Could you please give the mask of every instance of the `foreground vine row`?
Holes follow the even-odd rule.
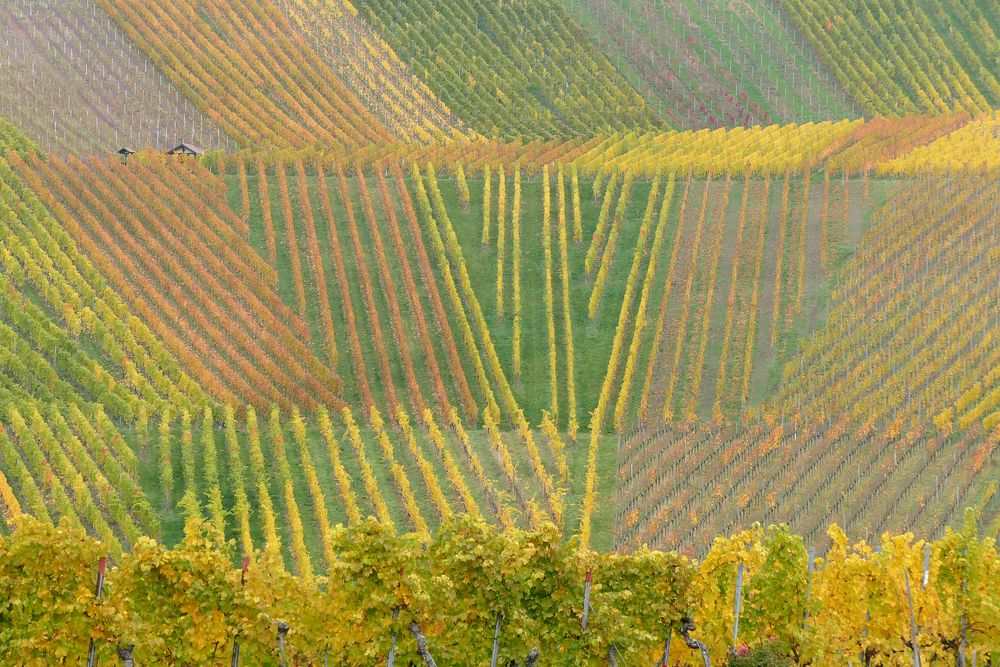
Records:
[[[800,664],[843,665],[846,656],[859,656],[868,664],[907,665],[917,659],[950,661],[1000,650],[996,581],[1000,574],[1000,558],[992,539],[980,539],[974,521],[932,543],[909,535],[883,535],[880,548],[851,540],[836,526],[829,529],[832,547],[820,558],[784,527],[756,528],[716,539],[703,561],[694,562],[674,552],[580,553],[549,524],[531,532],[499,532],[468,516],[446,522],[429,543],[418,533],[399,536],[373,520],[331,531],[329,567],[323,577],[289,575],[270,551],[256,552],[237,570],[208,523],[189,517],[184,540],[171,550],[147,539],[116,559],[98,599],[93,591],[99,561],[108,549],[78,529],[19,519],[12,535],[0,538],[0,595],[19,604],[0,608],[0,660],[39,665],[57,656],[80,661],[92,637],[105,660],[123,647],[141,662],[172,665],[203,664],[229,656],[238,641],[243,664],[272,663],[366,665],[385,663],[391,650],[406,665],[433,659],[442,664],[487,664],[494,639],[504,665],[538,651],[547,664],[605,665],[609,655],[628,664],[700,664],[700,656],[681,641],[680,631],[691,632],[706,645],[716,665],[732,652],[767,643]]]

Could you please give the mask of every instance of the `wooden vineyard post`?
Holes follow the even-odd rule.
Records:
[[[116,648],[116,652],[123,666],[124,667],[134,667],[134,658],[133,654],[134,648],[134,644],[124,646],[118,645]]]
[[[581,627],[585,632],[588,624],[592,578],[592,570],[588,570],[586,574],[584,593],[584,604]]]
[[[959,667],[966,667],[966,626],[964,614],[961,620],[961,633],[959,653],[958,663]]]
[[[408,627],[415,639],[417,644],[417,653],[424,661],[427,667],[437,667],[436,663],[429,651],[426,636],[421,632],[419,627],[415,621],[411,621]]]
[[[238,667],[239,665],[240,648],[238,636],[235,636],[231,661],[231,667]],[[249,556],[244,555],[242,562],[241,584],[241,588],[245,588],[246,580],[249,564]]]
[[[104,581],[106,572],[107,556],[99,558],[98,573],[96,588],[96,596],[99,602],[102,596]],[[89,644],[87,667],[94,667],[96,660],[96,644],[92,637]]]

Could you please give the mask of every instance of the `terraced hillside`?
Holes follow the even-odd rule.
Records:
[[[20,163],[22,176],[33,181],[75,241],[89,252],[103,272],[173,351],[195,370],[199,380],[220,402],[251,402],[262,409],[274,402],[289,410],[295,404],[312,409],[318,402],[337,409],[342,404],[336,399],[339,380],[316,359],[310,356],[303,341],[306,326],[289,314],[267,281],[273,276],[245,242],[239,243],[238,220],[219,195],[206,188],[205,173],[182,176],[182,170],[167,167],[164,162],[126,167],[107,161],[43,161],[37,158],[30,164]]]
[[[264,145],[287,148],[321,145],[333,146],[388,141],[392,135],[382,122],[371,114],[331,68],[290,24],[288,18],[272,3],[213,0],[209,2],[172,1],[140,4],[114,0],[98,0],[98,4],[171,82],[193,101],[194,105],[239,145]]]
[[[585,428],[623,427],[655,415],[677,421],[734,419],[769,397],[800,340],[824,321],[831,281],[867,226],[869,210],[883,200],[892,183],[871,179],[870,168],[963,124],[963,116],[908,120],[907,132],[892,134],[893,123],[843,124],[744,133],[683,134],[647,140],[613,137],[568,151],[541,174],[517,166],[519,153],[509,154],[500,165],[441,163],[417,172],[375,165],[375,172],[305,163],[275,167],[230,165],[227,177],[232,208],[250,212],[252,244],[279,268],[282,298],[310,322],[314,351],[336,361],[347,382],[347,402],[393,415],[399,406],[418,413],[427,405],[441,417],[460,405],[467,421],[494,411],[517,426],[521,409],[531,423],[551,423],[572,435]],[[707,179],[692,174],[709,172],[722,154],[734,165],[744,164],[740,151],[753,158],[763,178],[729,172]],[[655,177],[648,185],[641,178],[661,160],[664,167],[692,169],[688,178]],[[806,165],[820,160],[826,170],[807,179],[777,166]],[[542,292],[534,304],[521,295],[525,288]],[[605,462],[608,446],[598,443],[595,454]],[[686,161],[676,162],[678,147],[687,147]],[[412,249],[399,242],[408,230]],[[602,421],[583,421],[595,411]],[[702,242],[717,252],[700,252]],[[643,159],[630,158],[630,145]],[[765,139],[771,152],[759,153]]]
[[[143,535],[162,536],[160,516],[144,494],[139,478],[139,457],[124,438],[122,424],[143,422],[155,408],[169,403],[193,409],[204,404],[207,398],[149,329],[132,314],[99,273],[6,162],[0,159],[0,189],[2,193],[2,293],[3,411],[0,415],[0,461],[4,470],[0,485],[0,514],[8,521],[22,510],[49,521],[63,516],[101,538],[117,555]]]
[[[0,55],[0,116],[5,116],[45,150],[67,153],[111,152],[123,146],[142,148],[169,148],[184,140],[205,148],[233,147],[226,135],[187,98],[185,89],[175,86],[105,13],[89,0],[11,0],[0,3],[0,21],[4,27],[4,40]]]
[[[93,7],[9,4],[12,53],[29,52],[79,83],[102,57],[131,72],[123,91],[164,89],[169,118],[205,118],[230,151],[183,159],[142,151],[125,164],[106,155],[110,132],[130,125],[112,116],[92,133],[49,135],[35,118],[0,127],[8,208],[8,391],[16,411],[2,415],[11,446],[3,460],[5,518],[18,506],[51,519],[64,515],[126,551],[142,533],[177,541],[186,517],[200,516],[243,549],[276,549],[297,574],[326,568],[333,525],[372,516],[395,529],[427,534],[453,514],[470,513],[507,528],[553,522],[585,548],[652,543],[702,550],[714,532],[733,530],[756,518],[789,520],[811,540],[831,516],[870,533],[897,521],[937,531],[971,502],[987,517],[997,514],[990,482],[997,396],[992,303],[995,111],[742,127],[779,113],[794,118],[849,114],[833,83],[804,75],[820,69],[770,4],[755,14],[679,4],[669,31],[652,29],[661,6],[637,5],[632,19],[663,42],[638,51],[686,49],[699,57],[663,108],[683,115],[707,99],[721,129],[668,130],[657,112],[571,18],[582,7],[513,3],[502,5],[261,2],[102,3]],[[744,77],[754,117],[720,120],[734,77]],[[593,4],[588,15],[610,30],[632,4]],[[756,66],[765,34],[774,34],[770,72]],[[720,479],[731,473],[740,491],[728,497]],[[23,305],[41,325],[26,323],[11,309]],[[973,17],[984,36],[991,19],[984,9]],[[928,495],[930,474],[949,494]],[[927,172],[964,174],[929,180]]]
[[[855,117],[862,111],[895,116],[961,110],[977,115],[1000,104],[1000,85],[995,78],[997,15],[991,4],[924,0],[897,13],[881,0],[861,2],[833,20],[826,5],[786,0],[754,4],[625,1],[514,3],[504,5],[364,2],[360,4],[262,0],[148,4],[138,7],[113,0],[29,3],[12,0],[2,5],[7,30],[0,110],[45,149],[85,153],[131,147],[162,147],[183,139],[205,147],[333,148],[386,143],[393,139],[428,142],[474,132],[507,139],[588,136],[607,130],[719,127]],[[929,68],[919,54],[932,52],[939,67]],[[881,26],[870,35],[861,28],[868,24]]]
[[[860,109],[796,30],[776,2],[703,2],[631,0],[563,0],[571,15],[592,32],[616,66],[673,127],[684,128],[749,126],[777,122],[799,122],[860,116]]]
[[[568,529],[587,519],[597,547],[610,541],[610,502],[595,511],[593,499],[613,494],[614,441],[600,433],[647,419],[669,418],[694,434],[698,424],[735,419],[767,400],[798,340],[823,323],[832,276],[858,241],[872,207],[891,185],[864,175],[883,161],[962,124],[960,118],[910,121],[905,135],[878,121],[762,130],[600,138],[530,145],[472,144],[422,156],[439,164],[418,169],[381,165],[346,168],[317,159],[265,167],[264,157],[228,160],[223,181],[196,162],[142,154],[129,162],[9,156],[13,165],[126,301],[214,399],[207,407],[147,401],[144,421],[126,420],[124,440],[137,446],[142,491],[158,512],[164,537],[176,540],[183,514],[200,513],[244,546],[281,545],[291,566],[323,558],[323,533],[334,522],[371,513],[398,527],[425,531],[458,510],[478,513],[503,525],[535,525],[548,515]],[[240,450],[207,446],[212,426],[234,430]],[[266,460],[289,461],[269,473],[251,443],[255,428]],[[789,170],[826,165],[809,179]],[[26,492],[16,480],[11,486],[16,499]],[[749,166],[762,177],[732,171]],[[488,154],[507,156],[490,166]]]
[[[877,536],[892,522],[904,521],[922,532],[934,533],[971,505],[985,517],[996,516],[995,476],[997,469],[998,419],[995,329],[997,325],[997,181],[977,178],[919,180],[902,186],[879,212],[856,257],[845,266],[827,323],[811,336],[784,371],[780,387],[749,420],[735,426],[658,424],[656,419],[646,423],[622,446],[619,473],[619,545],[676,544],[703,550],[714,533],[753,521],[785,521],[814,540],[831,516],[857,534]]]
[[[362,0],[358,5],[364,16],[436,95],[478,132],[489,137],[517,138],[585,136],[608,129],[647,128],[661,124],[657,114],[623,78],[556,0],[515,0],[502,5],[476,0],[458,5],[441,0],[400,3],[381,0]]]
[[[446,394],[436,403],[424,403],[418,390],[405,404],[380,400],[392,381],[374,378],[383,412],[353,393],[346,394],[358,408],[358,420],[341,408],[337,382],[320,359],[309,354],[310,328],[280,301],[281,280],[240,236],[256,237],[214,190],[224,184],[195,163],[151,157],[134,159],[127,168],[115,162],[10,157],[15,166],[71,233],[63,239],[90,252],[96,267],[185,364],[215,400],[195,403],[160,398],[133,372],[124,379],[143,393],[114,415],[130,425],[118,442],[139,449],[130,459],[136,497],[154,507],[155,529],[131,530],[121,543],[125,549],[143,532],[175,541],[183,515],[201,514],[248,550],[254,545],[283,547],[291,565],[301,572],[307,559],[321,559],[324,539],[332,524],[371,515],[401,527],[425,532],[455,512],[468,512],[505,525],[535,525],[545,518],[566,526],[577,520],[582,478],[570,479],[569,470],[580,468],[581,449],[567,449],[564,435],[548,420],[537,430],[522,421],[512,433],[474,408],[467,428]],[[7,474],[14,498],[33,497],[24,475]],[[276,189],[277,218],[291,207],[285,183]],[[337,217],[352,225],[346,235],[359,233],[356,220],[342,214],[343,200],[337,199]],[[289,224],[295,231],[305,210],[299,199]],[[214,429],[227,428],[226,443],[215,444]],[[279,236],[283,256],[292,237]],[[319,412],[299,417],[299,406],[312,412],[320,404]],[[114,406],[113,396],[98,395],[101,402]],[[366,181],[353,178],[350,187],[356,191]],[[276,475],[265,461],[278,462]],[[262,438],[264,414],[270,426]]]
[[[0,664],[138,663],[143,664],[459,664],[688,665],[705,663],[692,638],[704,641],[715,664],[881,665],[996,663],[1000,519],[1000,102],[997,3],[950,0],[736,0],[357,0],[0,0],[0,495]],[[212,150],[163,153],[180,139]]]
[[[884,173],[916,174],[927,173],[970,172],[984,171],[988,173],[997,171],[998,165],[997,160],[1000,153],[1000,118],[995,111],[977,118],[956,131],[946,134],[926,145],[920,145],[884,165],[880,170]]]
[[[249,221],[249,239],[261,257],[277,269],[277,289],[287,306],[306,322],[313,351],[334,365],[346,380],[344,399],[353,406],[375,405],[391,415],[401,403],[418,412],[430,404],[443,416],[456,404],[468,420],[495,406],[509,419],[520,409],[536,425],[547,410],[557,424],[574,434],[598,402],[617,324],[633,321],[643,286],[646,295],[632,351],[642,359],[618,410],[620,427],[661,387],[647,374],[650,347],[671,346],[661,354],[675,356],[676,328],[685,294],[689,301],[674,386],[679,396],[690,390],[687,369],[700,355],[718,360],[719,344],[700,353],[702,339],[717,338],[726,326],[741,345],[726,379],[725,413],[739,413],[747,328],[751,320],[767,321],[760,347],[751,345],[756,403],[800,334],[823,319],[816,297],[842,253],[859,239],[869,201],[882,195],[883,183],[845,175],[864,166],[851,156],[869,134],[856,125],[798,127],[777,142],[798,160],[806,147],[844,169],[840,175],[806,180],[790,172],[759,179],[714,166],[726,151],[753,153],[770,133],[723,132],[698,144],[690,134],[636,143],[637,150],[656,147],[664,168],[691,168],[671,160],[681,146],[700,156],[699,175],[646,181],[617,137],[562,153],[544,176],[536,164],[518,168],[526,153],[510,155],[501,164],[455,163],[440,157],[432,179],[425,171],[417,182],[411,170],[350,168],[302,162],[268,167],[257,158],[228,167],[229,203]],[[758,170],[778,170],[766,162],[789,159],[776,148],[756,155]],[[716,393],[696,402],[699,415],[712,415]],[[730,288],[731,264],[746,264],[736,269],[738,289]],[[538,301],[523,296],[535,288],[550,296]],[[710,331],[703,325],[706,306],[713,312]],[[717,384],[712,373],[708,380],[693,380],[699,387]]]
[[[278,0],[277,4],[307,41],[369,109],[397,136],[406,141],[431,141],[465,136],[469,132],[462,123],[398,57],[386,43],[346,0],[319,3],[308,0]]]
[[[370,515],[392,530],[429,535],[444,520],[465,513],[505,528],[538,526],[544,521],[559,522],[572,531],[579,519],[577,507],[581,481],[547,494],[544,480],[557,475],[556,457],[568,455],[571,466],[580,465],[572,451],[556,449],[557,435],[533,434],[545,472],[538,478],[519,435],[493,430],[466,430],[458,414],[440,422],[432,415],[382,415],[373,409],[368,417],[346,409],[338,414],[322,409],[313,417],[294,411],[286,418],[276,408],[259,414],[251,406],[239,414],[228,408],[163,413],[135,437],[145,445],[139,462],[143,490],[160,517],[164,542],[178,541],[185,518],[199,515],[248,554],[255,549],[279,552],[293,572],[324,571],[330,564],[330,540],[337,524],[354,525]],[[611,518],[610,506],[598,520],[604,527]],[[566,513],[553,516],[553,508]]]
[[[789,0],[749,3],[619,0],[609,2],[564,0],[565,7],[591,32],[625,76],[673,126],[687,128],[745,125],[859,116],[862,112],[892,116],[963,110],[976,115],[1000,105],[997,70],[999,17],[994,3],[927,0],[904,4],[871,0],[851,4],[844,12],[838,3]]]
[[[980,113],[1000,106],[999,51],[997,35],[1000,30],[1000,15],[996,3],[985,1],[919,0],[915,2],[899,3],[886,0],[865,0],[845,6],[824,0],[778,0],[816,51],[858,103],[869,113],[885,115],[903,115],[915,113],[939,113],[954,109]]]

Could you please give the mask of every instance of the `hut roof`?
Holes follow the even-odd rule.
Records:
[[[191,144],[181,141],[183,142],[166,152],[171,155],[178,154],[199,155],[203,154],[203,150]]]

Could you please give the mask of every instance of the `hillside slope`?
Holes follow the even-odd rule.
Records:
[[[406,141],[417,140],[427,142],[441,138],[456,138],[469,134],[464,125],[398,57],[386,43],[358,13],[357,9],[346,0],[319,2],[312,0],[277,0],[276,4],[290,19],[292,25],[303,34],[310,46],[330,64],[336,73],[359,98],[363,104],[397,136]]]
[[[148,59],[95,3],[89,0],[45,0],[29,2],[0,2],[0,25],[4,25],[4,45],[0,52],[0,114],[15,123],[44,150],[79,154],[110,153],[121,147],[141,148],[170,148],[182,139],[205,148],[230,147],[227,137]]]
[[[8,518],[21,510],[50,521],[63,517],[97,535],[118,555],[144,535],[162,536],[160,518],[144,492],[139,478],[140,460],[123,436],[123,425],[148,421],[150,414],[169,405],[195,409],[206,403],[206,396],[144,324],[134,317],[92,264],[4,160],[0,159],[0,256],[0,355],[2,359],[0,378],[0,516]]]
[[[675,128],[693,128],[815,121],[860,116],[860,112],[840,84],[812,52],[774,2],[739,2],[674,0],[655,2],[648,0],[562,0],[572,15],[591,31],[619,68]]]
[[[369,22],[440,99],[476,131],[490,137],[516,138],[585,136],[608,129],[646,128],[659,124],[658,116],[602,55],[596,45],[555,0],[515,0],[501,4],[475,0],[460,4],[444,0],[421,0],[403,3],[381,0],[362,0],[358,5]]]
[[[391,134],[290,24],[288,18],[272,3],[253,0],[212,0],[204,3],[185,0],[161,0],[137,5],[123,0],[98,0],[99,5],[170,81],[239,145],[260,145],[284,148],[300,148],[319,145],[336,146],[391,140]]]
[[[274,276],[240,237],[241,222],[212,189],[214,179],[200,166],[193,167],[153,156],[145,165],[134,159],[128,168],[109,160],[35,160],[18,165],[24,178],[30,180],[76,242],[85,249],[113,285],[217,399],[231,404],[251,403],[264,410],[275,402],[287,410],[296,405],[311,409],[317,402],[338,409],[340,381],[322,362],[308,353],[306,327],[283,306],[269,282]]]
[[[707,424],[677,426],[648,423],[626,441],[620,459],[619,545],[678,544],[701,550],[719,530],[756,521],[784,521],[816,540],[826,523],[834,519],[854,533],[877,537],[890,523],[933,535],[970,505],[989,518],[998,511],[995,485],[987,484],[996,475],[1000,394],[997,390],[1000,348],[994,339],[1000,313],[995,293],[999,263],[996,212],[1000,191],[996,180],[921,180],[905,185],[881,210],[854,259],[844,268],[829,319],[805,344],[787,368],[776,395],[751,417],[734,427]]]
[[[845,87],[867,112],[890,116],[963,110],[973,113],[984,112],[1000,105],[1000,12],[995,1],[923,0],[901,3],[888,0],[863,0],[846,4],[820,0],[778,0]]]

